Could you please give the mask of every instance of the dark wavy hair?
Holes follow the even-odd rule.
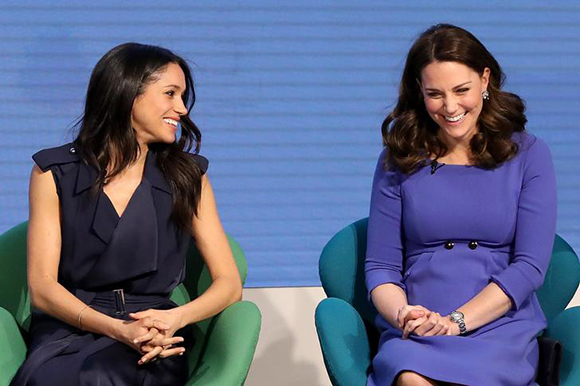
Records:
[[[151,144],[150,151],[155,151],[158,166],[163,173],[173,191],[173,206],[171,218],[180,228],[191,232],[192,217],[196,215],[201,193],[201,185],[202,171],[187,153],[194,147],[195,154],[199,151],[201,132],[188,116],[195,102],[194,84],[189,67],[185,60],[168,50],[160,47],[135,43],[126,43],[115,47],[105,54],[96,65],[92,72],[87,91],[84,113],[77,123],[78,134],[74,142],[79,148],[83,162],[93,166],[100,172],[91,191],[95,194],[103,187],[105,181],[117,175],[137,159],[140,153],[140,148],[131,121],[131,114],[135,99],[143,93],[148,85],[156,81],[158,76],[171,62],[179,65],[185,75],[186,87],[182,99],[189,113],[180,117],[181,135],[178,140],[170,144],[161,143]],[[107,165],[112,165],[112,170],[107,170]]]
[[[435,62],[456,62],[464,64],[482,76],[486,67],[490,70],[488,90],[489,100],[484,101],[477,123],[479,129],[470,142],[472,164],[485,169],[492,169],[515,156],[519,148],[511,138],[513,133],[525,130],[526,119],[524,102],[517,95],[501,90],[506,77],[497,61],[478,39],[469,32],[459,27],[447,24],[439,24],[431,27],[422,33],[412,46],[408,54],[400,85],[398,101],[392,112],[387,116],[382,125],[383,144],[389,149],[384,161],[385,168],[391,169],[397,167],[405,173],[412,173],[430,161],[430,156],[441,157],[447,153],[448,148],[437,136],[438,126],[431,118],[426,109],[420,88],[421,72],[429,64]]]

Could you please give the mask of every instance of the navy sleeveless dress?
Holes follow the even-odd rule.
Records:
[[[147,154],[142,181],[135,191],[121,217],[117,213],[111,202],[102,190],[95,196],[90,189],[97,177],[97,170],[81,161],[80,149],[70,143],[60,147],[42,150],[33,156],[34,161],[44,171],[52,170],[61,206],[61,229],[62,243],[58,277],[59,283],[84,302],[99,311],[116,318],[129,320],[128,313],[154,308],[169,309],[177,306],[169,298],[172,291],[183,281],[185,273],[185,259],[191,236],[177,227],[170,219],[172,208],[172,191],[156,163],[156,155],[152,149]],[[186,382],[188,375],[187,356],[174,356],[138,366],[140,354],[124,344],[104,336],[82,331],[34,309],[31,324],[28,356],[10,385],[41,385],[45,386],[80,385],[180,385]],[[207,170],[208,162],[203,156],[190,154],[203,174]],[[185,338],[184,346],[191,347],[192,343],[187,328],[175,333]]]
[[[507,386],[535,385],[538,357],[537,334],[546,327],[546,320],[534,291],[542,285],[551,256],[556,224],[556,181],[550,151],[544,142],[528,133],[514,133],[513,140],[519,145],[519,152],[514,158],[491,171],[464,165],[442,165],[433,174],[427,166],[410,175],[395,171],[384,171],[382,167],[383,152],[375,173],[368,230],[366,265],[366,282],[369,292],[381,284],[393,283],[405,290],[410,305],[422,305],[445,316],[467,302],[492,282],[496,283],[512,301],[513,307],[503,316],[462,336],[445,336],[423,337],[412,335],[406,340],[401,340],[401,333],[378,314],[376,324],[381,334],[378,352],[372,362],[372,371],[366,384],[370,386],[390,386],[399,373],[406,370],[414,371],[435,380],[468,385]]]

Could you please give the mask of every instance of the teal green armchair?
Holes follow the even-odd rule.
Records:
[[[242,385],[247,376],[257,343],[261,325],[261,313],[253,302],[241,301],[233,304],[216,316],[198,323],[194,325],[195,342],[199,342],[188,355],[191,372],[187,385],[219,386]],[[24,338],[30,322],[30,305],[26,277],[26,243],[27,221],[0,235],[0,348],[0,385],[8,384],[26,357],[27,350]],[[178,304],[183,304],[191,299],[195,298],[209,287],[211,280],[208,271],[192,244],[187,261],[187,275],[184,282],[176,288],[171,298]],[[247,270],[245,258],[239,244],[232,238],[228,237],[242,280],[245,281]]]
[[[346,227],[336,234],[323,249],[319,263],[319,271],[322,284],[328,298],[321,301],[316,310],[315,322],[326,368],[333,386],[364,386],[366,381],[372,358],[376,353],[379,336],[374,326],[374,319],[377,313],[372,304],[367,299],[364,276],[364,263],[366,251],[366,238],[368,219],[362,219]],[[576,255],[570,246],[561,237],[556,236],[550,265],[543,286],[536,292],[548,322],[548,327],[542,335],[563,342],[563,358],[560,376],[562,385],[580,385],[580,307],[565,308],[572,298],[580,281],[580,264]]]

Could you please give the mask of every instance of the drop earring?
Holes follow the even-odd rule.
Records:
[[[484,92],[483,90],[482,96],[483,100],[489,100],[490,98],[489,92],[486,89]]]

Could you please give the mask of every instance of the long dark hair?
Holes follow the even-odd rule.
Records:
[[[382,125],[383,144],[388,148],[385,164],[387,168],[397,167],[405,173],[412,173],[427,162],[432,154],[438,157],[445,155],[449,148],[437,137],[438,126],[429,116],[424,103],[419,82],[421,78],[421,71],[432,62],[457,62],[466,65],[481,76],[486,68],[490,69],[489,86],[488,84],[489,100],[485,101],[477,122],[479,132],[473,136],[470,142],[472,162],[476,166],[487,169],[493,168],[515,156],[518,150],[517,144],[510,140],[513,132],[524,131],[526,122],[524,102],[517,95],[500,90],[506,78],[499,64],[493,56],[476,37],[464,29],[448,24],[438,24],[427,29],[413,44],[408,54],[400,85],[398,101],[393,111],[387,116]]]
[[[172,144],[152,144],[149,151],[155,151],[158,166],[163,173],[173,191],[173,207],[171,218],[180,228],[191,231],[192,217],[197,214],[197,209],[201,193],[201,181],[202,171],[187,153],[194,147],[195,154],[199,151],[201,136],[200,131],[188,116],[195,102],[195,97],[193,81],[189,67],[185,60],[165,48],[135,43],[125,43],[110,50],[99,61],[92,72],[87,92],[84,113],[78,122],[79,132],[74,142],[80,148],[83,161],[93,166],[100,172],[92,188],[93,193],[99,192],[106,180],[115,176],[139,158],[140,148],[131,121],[131,113],[135,99],[144,92],[146,86],[156,80],[156,76],[171,63],[178,64],[185,75],[186,89],[182,97],[184,103],[189,113],[180,117],[181,137]],[[112,170],[107,170],[108,165],[112,165]]]

